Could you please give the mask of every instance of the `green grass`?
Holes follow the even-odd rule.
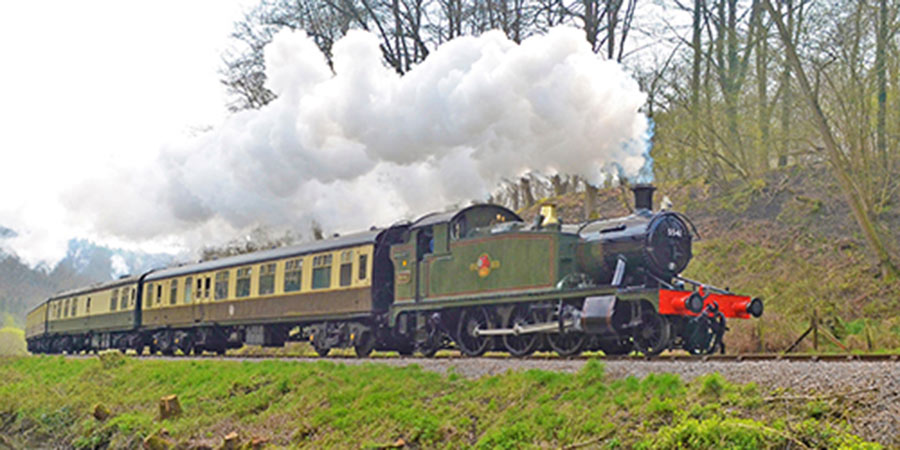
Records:
[[[795,441],[814,447],[862,446],[862,440],[846,432],[845,418],[831,413],[827,404],[775,406],[763,401],[755,385],[733,385],[716,374],[687,383],[674,374],[650,375],[645,378],[607,379],[602,364],[592,360],[576,375],[532,370],[470,380],[451,371],[447,376],[422,370],[419,366],[393,367],[380,364],[346,365],[325,361],[310,363],[285,362],[181,361],[134,360],[113,353],[97,358],[28,357],[0,359],[0,435],[6,435],[10,446],[134,447],[143,438],[164,428],[175,443],[219,445],[224,435],[235,430],[245,441],[253,437],[267,438],[272,446],[301,447],[379,447],[402,440],[411,445],[432,448],[505,448],[562,447],[579,443],[608,448],[711,448],[784,447]],[[184,412],[180,417],[158,422],[158,398],[177,393]],[[99,402],[111,410],[113,416],[103,423],[91,417],[92,408]]]
[[[23,330],[10,326],[5,326],[0,329],[0,356],[19,356],[27,354],[26,343]]]

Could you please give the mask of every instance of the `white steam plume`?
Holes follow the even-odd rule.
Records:
[[[403,77],[383,65],[375,35],[353,30],[333,46],[334,74],[311,39],[302,32],[281,31],[265,51],[269,86],[279,97],[263,109],[240,112],[200,138],[165,149],[157,165],[122,175],[116,190],[103,185],[84,186],[69,196],[79,209],[95,211],[94,225],[109,233],[141,239],[206,230],[238,230],[258,224],[301,227],[313,217],[328,229],[349,230],[365,228],[374,223],[381,225],[473,199],[484,199],[504,177],[514,177],[530,170],[578,174],[597,182],[610,170],[634,177],[645,163],[643,138],[648,126],[646,117],[638,111],[646,97],[621,67],[594,54],[577,29],[558,28],[516,44],[497,31],[449,41]],[[128,215],[113,213],[127,207]]]

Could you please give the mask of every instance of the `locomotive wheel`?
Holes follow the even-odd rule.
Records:
[[[636,349],[643,353],[646,356],[656,356],[669,347],[671,333],[671,327],[668,319],[658,314],[651,308],[645,308],[641,314],[641,325],[635,329],[633,337]]]
[[[471,357],[475,357],[483,355],[488,349],[491,342],[489,336],[479,336],[475,335],[475,330],[486,330],[491,328],[491,321],[487,310],[481,306],[476,308],[463,309],[460,315],[457,333],[457,343],[462,353]]]
[[[563,333],[552,333],[547,336],[548,343],[551,349],[561,356],[566,357],[575,356],[581,353],[587,341],[587,335],[580,332],[567,332]]]
[[[356,356],[360,358],[368,357],[371,354],[375,347],[376,342],[374,337],[371,332],[366,331],[362,333],[354,343],[354,348]]]
[[[423,357],[430,358],[434,356],[440,350],[444,340],[444,334],[442,330],[438,329],[439,330],[429,330],[428,335],[424,342],[419,342],[417,345],[417,349]]]
[[[538,348],[540,335],[539,332],[519,335],[503,335],[503,342],[505,349],[512,355],[518,357],[522,357],[530,355]],[[506,327],[511,328],[537,323],[537,314],[527,305],[521,305],[514,308],[507,321]]]
[[[713,354],[718,348],[722,348],[724,354],[724,344],[721,339],[725,329],[725,319],[721,312],[715,311],[711,317],[705,313],[691,320],[687,328],[686,337],[684,340],[684,347],[690,354],[699,355]]]

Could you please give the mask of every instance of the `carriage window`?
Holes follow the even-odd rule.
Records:
[[[259,265],[259,295],[265,295],[275,292],[275,263]]]
[[[365,280],[367,277],[367,255],[362,253],[359,257],[358,278],[360,280]]]
[[[162,292],[163,294],[162,287],[163,289],[162,283],[160,283],[156,285],[157,290],[156,293],[156,304],[160,304],[162,300]]]
[[[72,309],[71,314],[72,316],[76,316],[77,314],[77,308],[78,300],[76,297],[72,302]]]
[[[114,289],[112,292],[110,303],[110,311],[115,311],[117,310],[118,300],[118,289]]]
[[[129,292],[130,288],[123,288],[121,292],[120,305],[120,309],[123,310],[127,309],[128,305]]]
[[[274,263],[260,265],[259,286],[259,295],[274,294],[274,287],[276,264]]]
[[[215,286],[215,300],[219,300],[224,299],[228,297],[228,291],[229,271],[223,271],[216,273],[215,278],[216,279]]]
[[[341,255],[340,278],[339,282],[340,286],[350,286],[352,279],[352,250],[342,251]]]
[[[210,296],[211,277],[207,277],[205,278],[204,289],[204,298],[209,298]]]
[[[313,262],[312,289],[319,289],[330,287],[331,282],[330,278],[331,274],[332,257],[331,253],[326,255],[314,256]]]
[[[250,290],[252,270],[249,266],[244,268],[238,269],[237,274],[237,278],[236,297],[246,297],[250,295]]]
[[[175,305],[177,302],[177,280],[172,279],[170,283],[171,283],[170,290],[170,297],[169,301],[170,305]]]
[[[86,314],[90,314],[91,304],[91,299],[89,296],[86,301]]]
[[[301,289],[302,271],[302,259],[296,259],[285,262],[285,270],[284,291],[287,292],[299,291]]]
[[[153,284],[151,283],[146,286],[144,302],[144,307],[150,307],[152,306],[152,302]]]
[[[184,303],[187,304],[191,303],[191,301],[192,277],[187,277],[185,281],[184,294]]]

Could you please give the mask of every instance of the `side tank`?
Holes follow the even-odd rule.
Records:
[[[579,230],[580,242],[577,252],[580,269],[601,284],[641,284],[647,282],[648,274],[667,281],[685,269],[690,261],[693,236],[683,216],[673,212],[652,212],[652,197],[655,187],[648,185],[637,185],[632,188],[635,198],[635,213],[625,217],[589,222]]]

